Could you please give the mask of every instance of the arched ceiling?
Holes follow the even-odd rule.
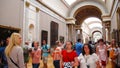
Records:
[[[97,32],[100,32],[98,33],[103,34],[101,32],[96,30],[97,31],[92,32],[92,35]]]
[[[74,6],[76,3],[83,1],[83,0],[64,0],[71,7],[71,6]],[[105,3],[105,0],[97,0],[98,2]],[[96,0],[95,0],[96,1]]]
[[[100,31],[102,34],[102,27],[103,29],[102,22],[99,18],[94,17],[90,17],[86,19],[85,19],[83,23],[81,25],[84,27],[84,24],[88,26],[86,27],[85,28],[87,28],[88,27],[90,32],[89,34],[91,35],[94,31]]]
[[[78,9],[75,13],[75,15],[76,23],[75,21],[76,25],[81,25],[81,24],[86,18],[91,17],[96,17],[100,19],[101,19],[101,15],[102,15],[101,11],[96,7],[95,6],[87,5],[88,6],[83,6],[83,7]]]
[[[107,15],[109,14],[108,10],[105,4],[106,3],[101,0],[77,0],[77,1],[73,3],[74,4],[70,6],[70,9],[68,13],[68,17],[73,18],[71,17],[75,18],[76,12],[79,12],[77,11],[85,6],[89,6],[87,7],[92,6],[93,6],[100,10],[102,16]]]
[[[100,29],[102,28],[96,27],[92,29],[91,30],[90,34],[91,36],[94,32],[98,31],[102,33],[100,34],[103,34],[102,30]]]
[[[70,6],[78,0],[65,0],[66,3]]]
[[[102,23],[100,19],[93,17],[91,17],[86,19],[85,18],[84,23],[86,23],[86,26],[87,24],[89,28],[92,29],[96,27],[103,29],[102,28]]]

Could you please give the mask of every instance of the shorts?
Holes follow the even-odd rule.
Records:
[[[42,59],[43,59],[43,63],[47,63],[48,59],[48,56],[43,56]]]

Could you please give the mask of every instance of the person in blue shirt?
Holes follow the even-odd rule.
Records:
[[[82,49],[83,45],[81,42],[81,39],[78,39],[75,45],[75,49],[76,51],[78,56],[82,53]]]
[[[75,45],[75,49],[77,53],[78,57],[82,52],[82,50],[83,44],[81,43],[81,39],[78,39]],[[80,65],[77,67],[80,68]]]
[[[8,68],[7,57],[6,59],[5,53],[5,49],[8,44],[9,40],[9,36],[4,42],[3,46],[1,47],[0,48],[0,54],[2,66],[0,66],[0,68]]]
[[[43,60],[44,68],[48,68],[47,64],[48,60],[48,56],[50,52],[50,47],[47,43],[46,40],[42,40],[44,41],[41,43],[43,43],[42,48],[42,58]]]

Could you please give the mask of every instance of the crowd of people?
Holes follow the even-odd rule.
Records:
[[[50,45],[48,45],[46,40],[44,40],[43,39],[42,44],[41,48],[38,41],[33,41],[31,45],[31,47],[29,41],[25,42],[25,45],[21,46],[22,40],[21,35],[18,33],[12,33],[11,37],[8,37],[5,42],[4,46],[1,46],[0,49],[0,68],[28,68],[27,66],[27,62],[28,64],[30,58],[32,58],[32,68],[39,68],[40,66],[40,62],[42,58],[44,68],[51,68],[47,66],[48,58],[48,57],[50,53],[53,59],[53,62],[54,68],[76,68],[74,67],[81,68],[106,68],[106,67],[109,61],[112,65],[111,68],[120,68],[120,46],[116,44],[116,43],[115,39],[112,39],[110,43],[111,44],[106,44],[103,39],[99,39],[97,43],[95,44],[94,45],[91,41],[87,43],[82,44],[81,39],[78,39],[76,43],[74,43],[71,41],[66,41],[64,44],[59,41],[55,41],[56,43],[52,52],[51,49]]]

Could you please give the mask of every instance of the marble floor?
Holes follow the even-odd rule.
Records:
[[[53,63],[53,61],[51,56],[49,54],[48,63],[48,68],[54,68],[52,61]],[[32,68],[32,59],[30,57],[29,63],[27,65],[28,68]],[[42,61],[41,59],[40,61],[40,67],[38,68],[44,68]]]
[[[52,57],[49,55],[48,62],[48,68],[54,68],[53,63]],[[28,68],[32,68],[32,59],[30,59],[29,63],[27,65]],[[109,61],[106,68],[113,68],[111,66],[111,62]],[[40,61],[40,67],[38,68],[44,68],[42,61],[41,59]]]

